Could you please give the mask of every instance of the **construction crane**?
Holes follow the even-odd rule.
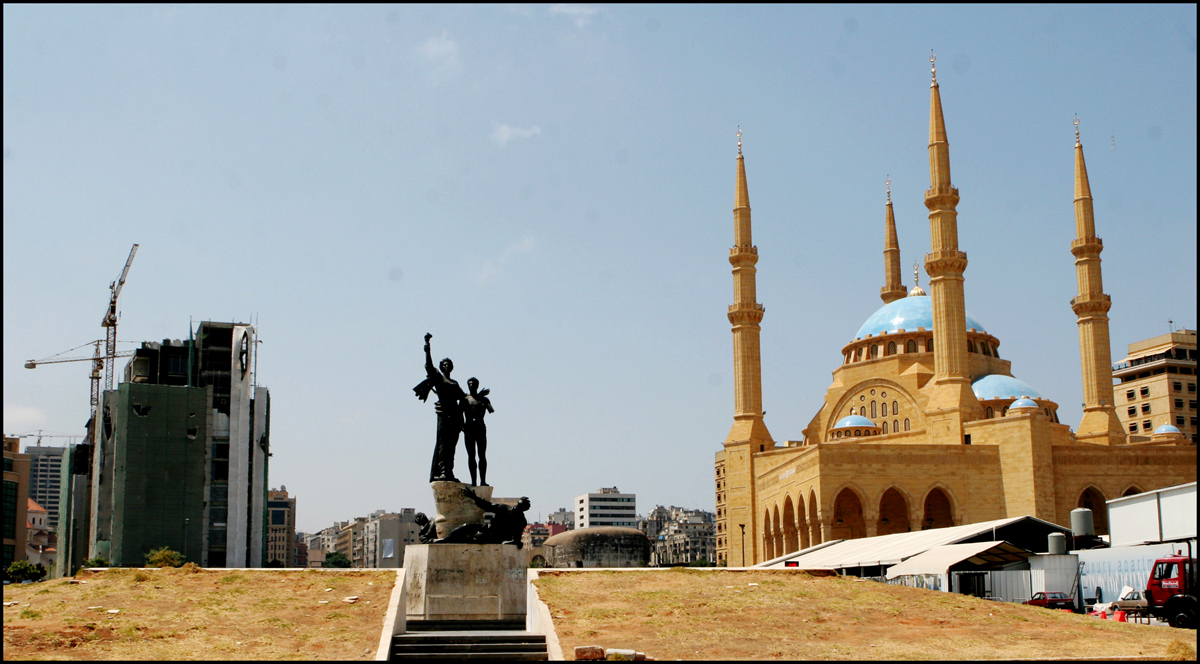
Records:
[[[132,247],[126,263],[118,280],[110,284],[111,297],[109,305],[101,324],[107,331],[104,357],[109,358],[105,367],[105,390],[110,391],[113,386],[113,362],[111,358],[116,357],[117,313],[117,299],[124,284],[139,245],[135,243]],[[99,361],[98,347],[94,360]]]
[[[107,359],[110,366],[116,358],[132,356],[137,352],[133,350],[117,352],[101,355],[101,344],[106,342],[102,340],[97,340],[41,360],[28,360],[24,366],[29,370],[43,364],[83,361],[92,361],[90,415],[94,418],[98,405],[99,395],[100,373]],[[95,348],[93,355],[89,356],[59,357],[73,352],[92,344]]]

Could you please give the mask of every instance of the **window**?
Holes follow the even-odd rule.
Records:
[[[1142,397],[1146,397],[1150,396],[1150,390],[1149,386],[1144,386],[1140,388],[1140,394]]]
[[[1143,403],[1141,406],[1141,411],[1143,414],[1147,414],[1151,412],[1151,404],[1149,403]]]
[[[875,359],[878,357],[879,349],[878,345],[872,344],[870,347],[870,356],[869,354],[870,359]]]
[[[1137,412],[1137,407],[1135,406],[1130,406],[1127,411],[1128,416],[1136,416]]]
[[[1183,409],[1183,400],[1178,398],[1174,400],[1174,407],[1178,409]]]
[[[1129,390],[1126,392],[1127,400],[1134,400],[1135,398],[1135,390]]]
[[[888,434],[889,432],[889,423],[885,420],[882,424],[882,433],[884,434]]]
[[[1196,384],[1194,383],[1189,383],[1187,387],[1188,391],[1194,393],[1196,390]]]
[[[861,360],[862,354],[862,349],[861,347],[855,350],[854,358],[856,362],[857,361]]]
[[[893,432],[899,432],[900,430],[898,420],[893,420],[892,424],[892,428]]]
[[[1136,422],[1134,423],[1129,424],[1129,429],[1130,433],[1136,433],[1137,431],[1138,426]]]
[[[932,337],[927,339],[926,344],[926,352],[934,352],[934,341]]]
[[[994,412],[993,408],[989,406],[989,407],[986,408],[986,418],[990,419],[994,417]]]
[[[881,405],[881,416],[885,418],[888,416],[888,405],[885,401]]]
[[[895,355],[897,351],[897,347],[894,341],[888,344],[886,352],[887,355]]]
[[[917,353],[917,348],[915,340],[909,340],[906,344],[906,353]]]
[[[968,339],[967,344],[967,349],[969,353],[975,353],[976,351],[976,347],[973,341]]]
[[[893,400],[892,405],[892,411],[893,415],[894,415],[898,414],[898,402]]]
[[[1197,408],[1197,401],[1195,400],[1190,400],[1189,403],[1189,409],[1194,410],[1198,409]]]
[[[1181,391],[1182,389],[1182,383],[1178,381],[1174,381],[1176,382],[1173,382],[1172,387],[1173,391]]]
[[[904,429],[905,431],[909,431],[911,427],[910,425],[910,421],[907,417],[904,421]]]
[[[877,413],[877,402],[873,400],[871,404],[871,418],[874,419],[878,416]]]
[[[1152,428],[1152,421],[1148,420],[1142,422],[1142,429],[1145,431],[1150,431]]]
[[[1184,416],[1176,416],[1175,421],[1177,427],[1183,427],[1185,424],[1185,420]]]

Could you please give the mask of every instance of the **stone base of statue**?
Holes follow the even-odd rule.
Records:
[[[404,554],[406,610],[407,620],[505,620],[524,619],[526,614],[526,566],[524,553],[512,544],[409,544]]]
[[[471,489],[480,498],[491,501],[493,486],[474,486],[458,482],[442,481],[430,482],[438,512],[434,522],[438,538],[444,538],[459,526],[473,523],[480,524],[484,523],[484,512],[468,497],[461,492],[464,487]]]

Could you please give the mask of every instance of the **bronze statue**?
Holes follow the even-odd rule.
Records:
[[[415,516],[414,519],[419,528],[418,540],[424,544],[432,543],[437,537],[435,524],[422,512],[418,512]]]
[[[438,400],[435,404],[435,411],[438,417],[435,449],[431,469],[430,482],[441,481],[459,482],[453,475],[455,450],[464,422],[462,402],[465,396],[458,383],[450,378],[454,363],[448,358],[444,358],[439,364],[440,372],[435,369],[431,357],[430,340],[433,336],[427,332],[425,336],[425,366],[427,378],[413,389],[417,397],[423,401],[427,400],[430,390],[436,392]]]
[[[487,396],[491,391],[486,388],[477,392],[479,380],[472,376],[467,382],[469,392],[464,401],[465,422],[463,430],[464,441],[468,457],[468,463],[472,486],[487,486],[486,479],[487,464],[486,459],[486,428],[484,417],[486,413],[495,413]],[[478,459],[478,484],[476,484],[476,472],[477,468],[476,455]]]
[[[522,547],[521,537],[525,528],[528,524],[524,514],[531,506],[528,497],[521,497],[516,506],[492,503],[477,496],[468,488],[464,486],[462,490],[463,495],[472,499],[480,509],[493,515],[491,521],[483,524],[474,523],[461,525],[436,543],[505,544],[515,544],[518,548]]]

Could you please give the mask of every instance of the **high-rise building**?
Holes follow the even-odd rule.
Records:
[[[295,518],[296,498],[290,497],[285,486],[277,490],[273,489],[268,491],[267,507],[269,516],[266,549],[266,565],[270,567],[295,567]]]
[[[5,570],[13,562],[25,559],[26,545],[28,533],[26,526],[28,503],[28,492],[30,456],[19,452],[20,439],[15,437],[4,437],[3,507],[0,527],[3,537],[3,547],[0,553],[0,564]]]
[[[48,524],[51,530],[57,529],[61,482],[61,467],[66,447],[36,446],[26,446],[25,453],[30,456],[30,473],[29,496],[47,511]]]
[[[598,493],[589,493],[576,497],[576,528],[587,528],[601,526],[610,526],[635,527],[637,523],[636,508],[636,495],[631,493],[627,494],[619,492],[617,487],[601,488]]]
[[[86,557],[103,557],[115,566],[143,565],[148,551],[165,546],[182,552],[186,559],[207,567],[261,567],[265,562],[264,542],[269,444],[269,392],[255,383],[255,328],[249,324],[205,322],[199,324],[193,339],[143,343],[124,369],[124,381],[114,390],[103,392],[97,414],[95,449],[91,450],[87,526],[70,523],[68,542],[72,566],[81,554],[78,536],[83,533],[88,543]],[[77,506],[81,497],[73,481],[63,486],[69,503]],[[76,475],[78,463],[69,464]]]
[[[1118,417],[1123,428],[1128,431],[1132,442],[1148,441],[1153,433],[1163,426],[1174,427],[1194,444],[1197,440],[1197,331],[1184,329],[1129,344],[1127,356],[1113,367],[1113,378],[1119,382],[1114,388]]]
[[[415,520],[416,511],[412,508],[404,508],[398,513],[388,513],[382,510],[375,511],[368,517],[362,528],[362,566],[369,568],[398,568],[403,565],[404,553],[406,545],[419,543],[419,529]]]

